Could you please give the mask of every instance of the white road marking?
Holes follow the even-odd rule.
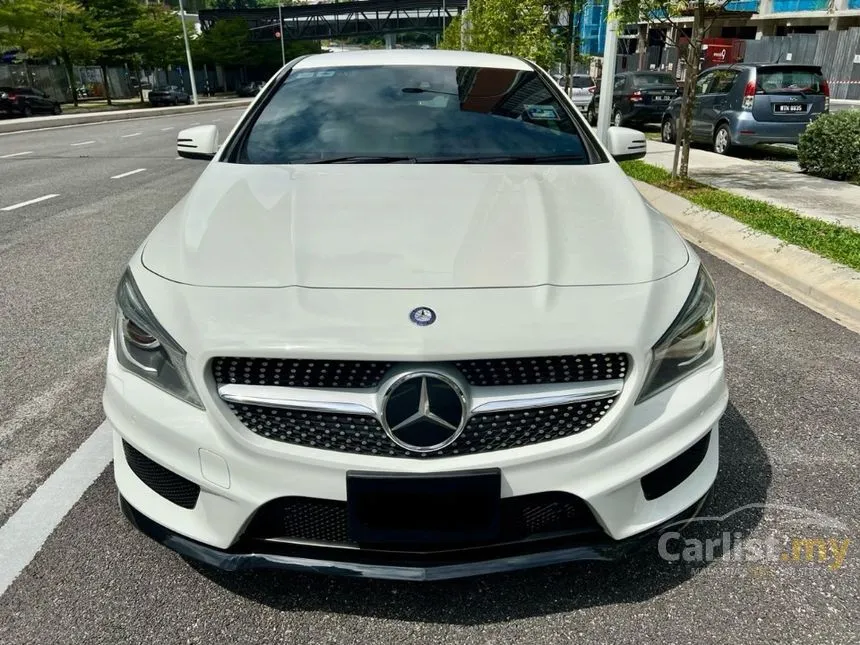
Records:
[[[134,170],[130,171],[111,177],[111,179],[118,179],[122,178],[139,173],[144,172],[147,168],[139,168]]]
[[[121,138],[129,138],[138,136],[143,133],[140,132],[138,132],[134,133],[125,135],[122,135]]]
[[[75,504],[109,464],[112,458],[112,436],[110,426],[104,421],[93,433],[35,492],[0,528],[0,597],[4,594],[11,584],[38,553],[48,538]]]
[[[183,159],[183,157],[179,156],[178,156],[174,159],[179,160]]]
[[[41,197],[22,202],[5,207],[0,209],[0,211],[10,211],[33,204],[45,201],[60,196],[57,194],[49,194]]]
[[[172,130],[175,128],[173,126],[169,127],[161,128],[161,131],[167,131]]]
[[[93,140],[87,140],[89,141],[84,141],[71,144],[70,145],[74,147],[75,146],[82,146],[89,145],[95,143],[95,141]]]
[[[28,155],[33,154],[33,151],[22,151],[24,152],[13,153],[0,156],[0,159],[3,159],[16,157]]]

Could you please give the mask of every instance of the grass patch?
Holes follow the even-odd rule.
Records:
[[[620,163],[623,169],[631,177],[674,193],[703,208],[727,215],[755,229],[860,271],[860,233],[849,228],[811,218],[801,216],[797,212],[761,201],[743,197],[690,180],[672,180],[669,171],[637,160]]]

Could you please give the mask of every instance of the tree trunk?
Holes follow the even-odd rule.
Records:
[[[138,90],[140,102],[143,103],[144,101],[143,91],[142,84],[140,76],[140,65],[135,61],[133,70],[135,74],[137,81]]]
[[[695,8],[693,30],[687,57],[687,65],[688,81],[685,85],[685,97],[684,108],[686,119],[684,139],[678,175],[685,180],[688,176],[689,157],[692,125],[691,120],[695,95],[695,85],[700,67],[701,51],[703,36],[702,32],[705,6],[705,0],[699,0]]]
[[[75,107],[78,107],[78,99],[77,84],[75,81],[73,64],[68,52],[64,51],[61,54],[60,58],[66,73],[69,84],[73,103]]]
[[[647,63],[646,59],[647,49],[647,43],[648,25],[639,25],[638,30],[638,40],[637,44],[638,54],[638,63],[637,67],[640,72],[645,69]]]
[[[108,106],[112,105],[112,103],[109,86],[108,73],[106,65],[100,65],[103,77],[103,82],[106,101]]]

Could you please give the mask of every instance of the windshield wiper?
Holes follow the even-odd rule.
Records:
[[[423,159],[419,163],[457,164],[461,163],[486,164],[529,164],[558,163],[572,161],[582,161],[587,158],[583,155],[555,155],[533,156],[507,155],[509,156],[491,156],[457,157],[441,158],[424,161]]]
[[[379,156],[354,155],[350,156],[334,157],[308,162],[314,164],[354,163],[386,163],[405,162],[416,163],[416,158],[407,156]]]

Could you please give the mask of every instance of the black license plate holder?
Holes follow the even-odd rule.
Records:
[[[483,469],[453,473],[407,474],[348,471],[347,478],[348,526],[350,540],[364,546],[382,546],[433,547],[474,544],[494,541],[500,534],[501,484],[501,473],[499,469]]]

